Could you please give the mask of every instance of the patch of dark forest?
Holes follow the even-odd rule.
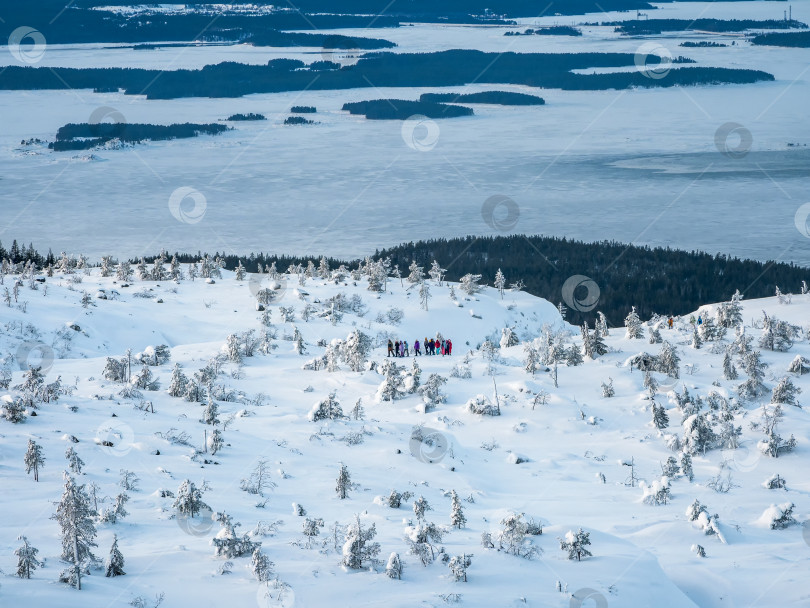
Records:
[[[636,55],[629,53],[493,53],[459,49],[432,53],[390,53],[376,52],[364,55],[355,65],[344,66],[324,60],[308,66],[304,62],[292,59],[274,59],[263,65],[251,65],[228,62],[206,66],[198,70],[175,70],[169,71],[129,68],[76,68],[7,66],[0,81],[0,90],[64,90],[69,82],[71,89],[121,90],[127,94],[146,95],[148,99],[168,99],[188,97],[237,97],[249,94],[307,90],[331,90],[378,87],[427,87],[462,86],[472,82],[483,84],[510,84],[569,90],[598,90],[681,86],[728,83],[744,84],[775,80],[772,74],[757,70],[698,66],[671,69],[664,78],[649,78],[638,70],[603,73],[574,73],[573,70],[635,67]],[[674,63],[692,63],[691,59],[680,57]]]
[[[166,125],[160,125],[129,123],[105,123],[88,123],[68,124],[58,129],[55,141],[48,144],[49,148],[55,151],[84,150],[101,146],[111,141],[116,140],[126,143],[139,143],[143,141],[156,141],[197,137],[202,134],[216,135],[232,128],[219,124],[198,124],[190,123]]]
[[[792,47],[799,48],[806,48],[810,47],[810,31],[804,31],[800,32],[768,33],[754,36],[750,41],[753,45]]]
[[[607,26],[617,26],[615,31],[627,35],[656,35],[664,32],[683,31],[702,31],[716,33],[745,32],[751,30],[774,29],[801,29],[808,28],[807,24],[792,19],[772,20],[732,19],[728,20],[708,18],[700,18],[696,19],[653,19],[603,22],[598,25]]]

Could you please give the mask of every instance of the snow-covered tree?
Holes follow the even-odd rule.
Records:
[[[182,371],[182,369],[179,363],[175,363],[169,385],[168,390],[168,394],[173,397],[180,397],[184,395],[187,387],[188,379]]]
[[[800,328],[770,316],[763,312],[763,328],[759,343],[760,348],[768,350],[786,352],[792,347],[795,339],[799,334]]]
[[[431,373],[426,380],[417,390],[422,398],[425,405],[425,412],[429,411],[438,405],[445,402],[447,397],[441,390],[442,386],[447,383],[447,378],[435,373]]]
[[[451,526],[460,529],[464,527],[466,523],[466,517],[464,514],[462,505],[458,495],[455,490],[451,490],[451,512],[450,516]]]
[[[778,424],[784,416],[780,404],[764,405],[762,409],[760,428],[765,435],[765,439],[759,442],[758,446],[761,452],[776,459],[781,453],[793,451],[798,443],[792,434],[787,440],[777,433],[777,428]]]
[[[680,456],[680,468],[684,476],[690,481],[692,481],[694,477],[692,462],[692,456],[687,452],[683,452]]]
[[[523,366],[525,371],[533,376],[541,367],[541,361],[539,352],[529,341],[524,344],[524,351]]]
[[[21,578],[30,579],[33,572],[44,564],[37,559],[38,549],[30,545],[26,536],[21,536],[17,539],[24,543],[13,552],[18,557],[16,575]]]
[[[598,327],[600,334],[604,337],[609,336],[609,329],[606,317],[602,311],[597,311],[597,318],[595,322],[595,327]]]
[[[207,504],[203,502],[202,497],[204,488],[197,488],[194,483],[187,479],[180,484],[175,497],[172,508],[177,510],[178,513],[192,518],[203,510],[210,510]]]
[[[692,339],[691,344],[692,348],[696,349],[700,349],[703,343],[700,333],[698,329],[697,325],[694,325],[692,331]]]
[[[407,278],[410,284],[415,284],[420,283],[424,280],[424,276],[423,267],[417,265],[416,261],[414,259],[409,266],[409,274]]]
[[[346,417],[336,396],[336,391],[332,391],[327,397],[314,405],[308,415],[308,419],[313,422],[329,419],[333,420],[338,419],[342,419]]]
[[[446,269],[441,268],[440,264],[435,260],[433,260],[429,273],[430,278],[437,283],[438,286],[441,286],[444,276]]]
[[[529,524],[523,518],[523,514],[519,513],[511,513],[501,520],[501,529],[497,534],[498,549],[510,554],[529,559],[533,558],[537,554],[537,550],[526,537],[529,532]]]
[[[420,286],[419,293],[420,303],[423,310],[428,311],[429,307],[429,300],[431,296],[429,287],[426,281],[421,281]]]
[[[71,472],[77,475],[80,475],[82,471],[82,467],[84,466],[84,462],[77,454],[72,446],[69,446],[66,451],[65,456],[68,462],[68,466]]]
[[[789,372],[801,375],[805,374],[810,372],[810,360],[798,354],[792,361],[787,370]]]
[[[101,513],[100,520],[106,523],[116,524],[118,520],[125,517],[129,514],[125,509],[125,505],[129,500],[129,496],[124,492],[118,494],[112,507],[108,509],[106,509]]]
[[[448,566],[451,571],[454,581],[459,582],[467,582],[467,568],[471,565],[473,556],[469,554],[463,553],[462,555],[454,556],[448,561]]]
[[[253,550],[250,565],[250,569],[252,573],[259,582],[265,583],[271,580],[274,574],[274,570],[275,564],[262,552],[260,547],[256,546]]]
[[[504,290],[506,285],[506,281],[505,277],[500,268],[498,268],[495,277],[493,285],[498,291],[503,300]]]
[[[206,446],[209,451],[213,455],[217,454],[222,448],[225,444],[222,433],[219,429],[214,429],[211,433],[207,438]]]
[[[634,306],[633,306],[630,313],[626,317],[624,322],[626,329],[626,339],[643,339],[644,335],[643,326]]]
[[[221,528],[215,537],[211,541],[215,549],[215,555],[219,557],[224,557],[228,559],[240,557],[253,552],[262,543],[257,543],[252,541],[247,533],[241,535],[237,533],[236,528],[241,527],[240,523],[234,523],[231,516],[224,512],[216,513],[216,519],[220,524]]]
[[[238,264],[235,270],[235,280],[239,281],[243,281],[245,278],[246,270],[242,264],[241,260],[238,260]]]
[[[716,319],[719,326],[725,328],[729,328],[741,326],[743,322],[741,301],[743,297],[737,289],[729,302],[721,303],[716,310]]]
[[[384,378],[377,391],[376,397],[379,402],[390,401],[394,401],[405,396],[406,390],[400,369],[395,362],[386,359],[383,363],[380,370]]]
[[[580,561],[584,557],[592,556],[592,554],[586,547],[591,545],[589,537],[590,532],[584,532],[581,527],[577,532],[570,530],[567,532],[564,539],[559,539],[561,550],[568,552],[568,559]]]
[[[243,478],[240,482],[240,488],[248,493],[256,495],[263,496],[265,490],[274,488],[277,484],[272,481],[269,467],[267,461],[263,459],[259,459],[256,465],[248,478]]]
[[[27,450],[24,456],[24,463],[27,475],[33,473],[35,481],[38,481],[38,474],[40,469],[44,467],[45,459],[42,453],[42,447],[31,439],[29,439],[27,445]]]
[[[651,505],[666,505],[671,498],[671,494],[669,478],[665,476],[658,480],[654,480],[650,485],[646,485],[643,481],[641,484],[643,491],[643,503]]]
[[[656,359],[656,363],[657,371],[667,374],[670,378],[679,378],[679,371],[680,357],[678,356],[676,347],[665,340],[662,344],[661,349]]]
[[[114,535],[114,539],[110,551],[110,553],[105,563],[105,577],[111,577],[125,575],[124,569],[124,558],[118,547],[117,535]]]
[[[502,333],[500,341],[500,348],[502,349],[511,347],[519,344],[519,340],[513,329],[509,327],[502,328]]]
[[[304,522],[302,531],[307,540],[307,548],[311,547],[312,539],[316,537],[320,534],[320,529],[324,527],[324,522],[322,518],[307,518]]]
[[[152,391],[159,390],[160,386],[159,380],[155,378],[155,377],[148,365],[143,365],[141,371],[132,377],[131,382],[134,387],[138,389]]]
[[[613,384],[613,379],[609,377],[607,383],[603,382],[601,384],[602,394],[604,398],[610,398],[615,396],[615,390]]]
[[[737,391],[740,397],[744,399],[755,399],[765,394],[766,388],[763,381],[765,376],[765,370],[768,365],[761,361],[761,353],[757,350],[748,350],[742,355],[740,360],[741,366],[749,378],[737,387]]]
[[[739,376],[737,369],[733,362],[731,353],[730,349],[726,349],[723,360],[723,369],[724,379],[729,380],[733,380],[738,378]]]
[[[376,524],[364,529],[360,521],[359,515],[356,515],[354,521],[348,527],[342,552],[342,565],[345,567],[358,570],[363,568],[364,564],[374,559],[380,553],[380,548],[379,543],[372,542],[376,534]]]
[[[653,418],[653,423],[657,429],[662,430],[669,426],[669,417],[663,405],[658,405],[654,400],[651,407]]]
[[[705,414],[706,413],[696,413],[689,416],[684,420],[683,425],[684,432],[683,439],[683,451],[693,454],[699,453],[703,454],[714,447],[717,441],[717,436],[710,425]]]
[[[96,530],[93,520],[94,514],[83,485],[77,485],[72,477],[65,472],[64,477],[65,484],[63,494],[57,506],[56,513],[51,517],[60,524],[62,549],[61,559],[73,565],[60,574],[60,580],[71,584],[81,591],[81,577],[82,571],[86,566],[86,562],[95,560],[90,548],[97,546],[95,542]]]
[[[340,472],[339,473],[336,484],[336,492],[339,499],[345,499],[348,497],[348,493],[352,486],[351,479],[348,469],[345,464],[341,464]]]
[[[469,295],[473,295],[477,293],[481,290],[481,286],[477,283],[481,280],[481,275],[469,273],[460,278],[460,289]]]
[[[710,316],[705,315],[703,322],[698,328],[700,338],[704,341],[719,341],[725,336],[727,329],[715,323],[715,321]]]
[[[372,348],[372,339],[366,334],[356,329],[354,329],[340,345],[340,354],[343,361],[348,365],[351,371],[358,372],[363,371],[369,354]]]
[[[419,496],[419,498],[414,501],[413,506],[413,510],[416,517],[418,521],[424,521],[426,516],[426,512],[432,510],[432,508],[427,501],[423,496]]]
[[[801,393],[801,389],[795,386],[791,380],[785,376],[779,381],[772,391],[771,403],[798,405],[797,394]]]
[[[208,395],[207,403],[203,411],[202,417],[199,422],[209,425],[214,425],[219,423],[218,414],[218,405],[212,398],[210,392]]]
[[[389,578],[400,580],[402,576],[403,566],[399,554],[393,551],[390,555],[386,565],[386,573]]]

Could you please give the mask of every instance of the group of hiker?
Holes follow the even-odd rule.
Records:
[[[432,339],[425,338],[422,343],[417,339],[413,344],[413,348],[414,356],[425,355],[452,355],[452,341],[448,339]],[[408,342],[399,340],[393,341],[388,339],[388,356],[403,357],[410,357],[410,352]]]
[[[694,315],[690,316],[689,323],[693,325],[697,324],[699,326],[703,324],[703,317],[699,314],[696,319]],[[667,321],[667,325],[669,329],[673,329],[674,323],[674,319],[671,315]]]

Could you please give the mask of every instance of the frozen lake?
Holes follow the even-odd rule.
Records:
[[[47,250],[137,256],[158,250],[301,253],[356,258],[403,241],[471,234],[498,234],[481,218],[482,203],[495,193],[513,198],[521,213],[511,232],[548,234],[587,240],[607,239],[810,264],[810,242],[793,225],[797,209],[810,200],[810,125],[803,118],[810,93],[809,50],[753,47],[743,40],[723,49],[678,48],[684,39],[725,40],[729,37],[696,35],[656,38],[672,54],[689,56],[704,65],[763,69],[776,75],[775,83],[621,91],[577,92],[494,85],[440,89],[462,92],[498,89],[540,94],[548,104],[541,107],[474,106],[476,116],[440,121],[403,138],[401,121],[367,121],[340,111],[344,102],[387,97],[413,100],[432,89],[376,89],[294,92],[229,99],[184,99],[150,102],[141,97],[74,91],[0,92],[0,238],[7,246],[14,238]],[[86,122],[99,107],[111,107],[129,122],[215,122],[237,112],[261,112],[268,121],[233,124],[237,129],[220,136],[148,144],[120,150],[56,154],[40,147],[20,147],[20,140],[35,137],[52,141],[57,128],[69,122]],[[418,26],[364,33],[398,42],[400,51],[467,47],[493,51],[635,51],[649,39],[618,38],[611,28],[586,28],[582,38],[503,37],[504,28]],[[97,45],[47,49],[40,65],[78,66],[197,67],[225,59],[261,63],[281,55],[320,60],[320,49],[267,49],[238,46],[136,51],[124,48],[100,50]],[[656,17],[781,17],[785,2],[666,4]],[[175,219],[168,205],[173,192],[182,186],[200,192],[206,203],[189,224]],[[294,104],[317,106],[317,125],[295,128],[281,124]],[[567,23],[631,17],[612,14],[530,20],[526,23]],[[793,2],[793,18],[810,21],[810,1]],[[720,141],[727,153],[717,150],[716,135],[727,122],[740,125]],[[1,63],[15,63],[10,54],[0,50]],[[190,213],[191,198],[180,207]]]

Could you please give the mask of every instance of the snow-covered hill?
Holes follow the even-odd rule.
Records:
[[[584,346],[580,330],[565,324],[554,305],[524,293],[488,287],[469,295],[458,285],[430,281],[426,311],[418,284],[389,278],[384,293],[369,292],[367,277],[233,276],[191,280],[180,280],[122,282],[95,269],[34,279],[4,276],[9,301],[0,303],[0,351],[12,379],[0,393],[7,412],[20,400],[26,366],[42,364],[45,385],[61,380],[59,399],[29,407],[23,423],[0,418],[0,604],[10,606],[151,606],[162,592],[165,606],[440,606],[458,601],[461,606],[759,607],[807,605],[810,593],[805,577],[810,560],[808,449],[810,423],[805,409],[784,403],[776,431],[786,443],[793,434],[796,448],[773,458],[761,452],[763,408],[784,376],[808,395],[808,377],[786,371],[798,354],[810,358],[809,295],[741,302],[749,354],[759,349],[764,314],[800,327],[787,352],[761,349],[767,393],[757,399],[738,400],[736,387],[748,378],[737,355],[742,341],[731,327],[722,338],[693,347],[693,328],[687,317],[657,328],[680,356],[679,379],[654,371],[654,402],[665,409],[670,425],[656,429],[644,373],[630,364],[637,353],[659,354],[663,344],[649,344],[650,323],[643,326],[644,339],[627,339],[624,328],[610,328],[606,354],[573,366],[559,360],[556,386],[544,362],[533,375],[525,371],[526,345],[542,358],[551,334],[561,355]],[[96,557],[106,558],[115,534],[125,559],[125,577],[108,578],[92,567],[79,592],[57,581],[62,563],[59,524],[51,518],[62,493],[69,447],[85,462],[81,474],[71,474],[89,493],[95,483],[98,511],[112,510],[115,497],[125,491],[127,515],[114,523],[97,520]],[[211,539],[228,540],[213,517],[224,511],[275,565],[273,582],[261,585],[250,571],[251,556],[217,557]],[[143,371],[135,356],[162,345],[169,346],[171,360],[148,368],[161,388],[137,391],[104,377],[105,366],[132,351],[132,377]],[[423,340],[438,333],[453,341],[453,355],[395,359],[400,371],[387,368],[386,339]],[[359,569],[342,567],[345,528],[358,516],[364,530],[375,525],[379,554]],[[219,424],[200,422],[212,409],[202,387],[197,401],[168,395],[176,363],[189,381],[207,367]],[[404,538],[417,534],[420,523],[411,506],[421,495],[430,505],[420,524],[435,523],[443,535],[420,548],[435,560],[424,566]],[[206,489],[201,499],[210,507],[190,519],[172,505],[184,479]],[[14,576],[19,535],[25,535],[45,564],[27,580]],[[559,540],[581,528],[590,536],[592,556],[570,561]],[[431,408],[413,387],[413,362],[418,362],[423,387],[435,373],[445,399]],[[22,461],[29,439],[40,445],[46,461],[36,483]],[[346,418],[311,421],[313,407],[333,393]],[[241,489],[263,461],[273,483],[260,496]],[[675,470],[662,482],[662,465],[692,450],[693,478]],[[444,556],[472,555],[466,582],[455,582]],[[458,495],[467,524],[451,528],[451,491]],[[384,573],[390,553],[398,553],[405,568],[399,581]],[[335,485],[343,463],[352,478],[347,498],[339,499]],[[769,524],[792,502],[794,524],[773,531]],[[387,378],[402,391],[401,398],[381,402],[379,388]],[[499,409],[500,416],[474,414],[466,406],[472,398]],[[710,437],[740,427],[736,450]],[[214,455],[203,443],[217,429],[225,443]],[[308,519],[325,524],[310,542],[302,532]],[[521,344],[500,347],[504,327],[512,328]],[[361,333],[371,340],[367,357],[351,346]],[[411,493],[398,509],[388,506],[392,490]],[[740,374],[736,380],[724,379],[725,352]],[[542,533],[521,537],[520,521],[542,526]],[[134,489],[121,489],[122,470],[138,477]],[[767,490],[762,484],[778,473],[787,487]],[[714,320],[719,305],[708,305],[694,315]],[[696,499],[707,510],[690,522],[689,509]],[[605,398],[601,384],[612,381],[615,395]],[[264,312],[257,311],[257,296],[271,299]]]

